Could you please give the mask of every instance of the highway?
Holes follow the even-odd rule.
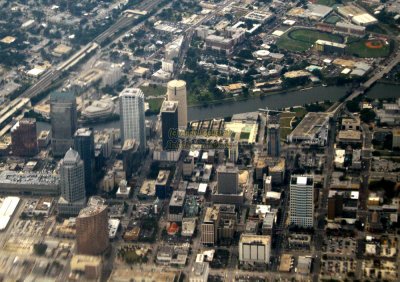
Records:
[[[54,67],[48,71],[33,85],[21,94],[20,98],[34,98],[42,92],[47,90],[54,82],[61,78],[62,74],[69,70],[69,69],[75,65],[93,51],[98,48],[108,39],[112,37],[122,29],[126,28],[132,24],[134,20],[139,18],[133,16],[125,15],[119,19],[105,31],[98,36],[91,42],[86,45],[64,62],[60,63],[58,66]],[[149,1],[145,1],[137,8],[139,9],[148,11],[157,5],[161,3],[161,0],[153,0]]]

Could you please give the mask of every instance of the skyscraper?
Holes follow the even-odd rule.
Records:
[[[59,213],[69,215],[77,215],[81,209],[85,206],[86,201],[85,192],[85,173],[84,164],[79,155],[76,151],[70,148],[67,152],[64,157],[60,162],[60,180],[61,196],[59,200],[58,205]]]
[[[24,118],[16,123],[11,129],[12,152],[14,156],[26,157],[30,157],[35,156],[38,152],[37,135],[36,124],[36,120],[32,119]]]
[[[80,211],[78,216],[76,219],[76,234],[77,250],[78,254],[90,255],[95,256],[100,255],[108,248],[109,244],[108,219],[107,206],[101,203],[90,205]]]
[[[178,149],[179,145],[178,132],[178,102],[174,101],[164,101],[161,108],[161,113],[162,135],[162,145],[164,150],[174,150]]]
[[[290,223],[297,226],[307,228],[312,228],[314,220],[314,185],[312,176],[302,176],[292,175],[290,182]]]
[[[167,83],[167,95],[168,101],[177,101],[178,103],[178,126],[181,127],[186,128],[188,120],[187,115],[187,101],[186,82],[182,80],[173,80]]]
[[[94,135],[92,130],[88,128],[79,128],[74,135],[74,149],[76,150],[83,161],[84,165],[85,173],[85,186],[86,194],[90,195],[94,194],[95,190],[95,173],[94,169],[95,163],[95,154]]]
[[[267,131],[267,148],[268,156],[275,157],[279,157],[280,155],[280,132],[279,115],[275,115],[277,116],[269,116],[268,120]]]
[[[146,148],[145,113],[144,112],[144,95],[142,91],[138,88],[126,88],[121,92],[119,96],[120,110],[120,119],[121,135],[122,143],[128,139],[133,139],[139,143],[139,147],[140,151],[144,151]]]
[[[52,151],[54,156],[59,157],[63,156],[73,145],[73,136],[76,130],[77,123],[76,99],[73,93],[69,92],[55,92],[51,94],[50,101],[51,135],[51,141]]]
[[[217,177],[218,193],[221,194],[237,194],[238,192],[239,180],[239,176],[237,167],[230,165],[232,166],[226,165],[228,166],[220,166],[217,170]]]

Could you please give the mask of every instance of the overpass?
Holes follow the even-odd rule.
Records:
[[[347,102],[352,100],[365,93],[366,90],[368,89],[375,83],[380,79],[382,78],[392,70],[396,65],[400,63],[400,53],[398,53],[387,65],[380,69],[371,76],[367,81],[362,84],[356,89],[341,103],[335,103],[328,111],[333,116],[337,114]]]

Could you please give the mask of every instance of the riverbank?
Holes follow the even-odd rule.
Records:
[[[223,104],[226,103],[231,103],[240,102],[248,100],[266,97],[273,95],[274,95],[293,92],[300,91],[304,91],[309,90],[316,87],[321,87],[319,86],[320,85],[312,87],[308,86],[304,87],[298,87],[287,89],[283,89],[269,92],[265,92],[257,94],[254,94],[246,97],[242,96],[232,97],[227,98],[218,100],[213,100],[196,103],[189,104],[187,108],[201,107],[205,107]]]

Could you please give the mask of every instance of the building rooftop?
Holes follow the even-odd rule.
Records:
[[[292,256],[293,255],[287,254],[282,254],[280,260],[279,271],[282,272],[289,272],[291,268]]]
[[[259,242],[265,245],[267,245],[271,243],[271,237],[266,235],[260,235],[246,234],[242,234],[240,238],[240,242],[244,244],[249,244],[257,242]]]
[[[362,134],[360,131],[354,130],[340,130],[338,134],[338,139],[341,140],[349,140],[360,141],[361,139]]]
[[[329,114],[325,113],[309,112],[303,119],[298,126],[294,129],[290,135],[295,137],[299,137],[303,138],[312,137],[323,127],[328,123],[329,119]]]
[[[309,186],[313,185],[313,177],[311,176],[304,176],[292,175],[291,180],[291,185],[305,186]]]
[[[104,205],[98,205],[94,206],[89,206],[83,209],[79,212],[78,218],[90,217],[100,213],[104,211],[104,210],[108,208],[108,206]]]
[[[160,170],[157,177],[155,184],[156,185],[166,185],[169,177],[170,175],[170,171],[168,170]]]
[[[91,135],[92,134],[92,130],[89,128],[80,128],[76,130],[75,135],[77,137],[87,137]]]
[[[178,106],[178,102],[176,101],[164,101],[161,107],[160,113],[161,112],[175,112],[177,110]]]
[[[174,191],[171,197],[169,205],[172,206],[183,206],[184,204],[185,197],[186,195],[186,191]]]
[[[207,223],[213,223],[218,219],[219,215],[219,208],[215,206],[213,207],[208,207],[205,214],[204,221],[202,222]]]

